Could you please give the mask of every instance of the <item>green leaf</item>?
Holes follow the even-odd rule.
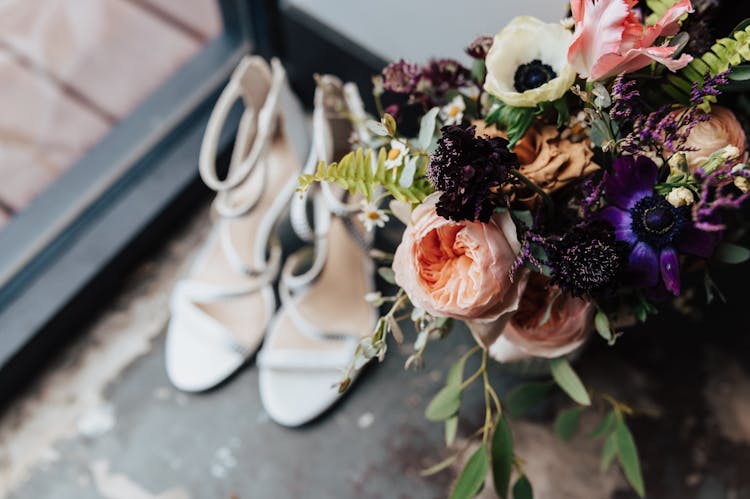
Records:
[[[609,342],[611,342],[613,337],[613,333],[612,333],[609,320],[606,314],[600,310],[597,313],[594,321],[596,330],[603,338]]]
[[[554,431],[561,439],[567,441],[571,439],[578,430],[580,418],[582,410],[580,407],[575,407],[561,412],[557,417],[554,424]]]
[[[731,73],[728,76],[729,79],[735,81],[743,81],[750,80],[750,64],[743,64],[733,68]]]
[[[436,119],[440,109],[437,107],[433,107],[421,118],[419,134],[418,135],[418,147],[426,152],[430,146],[435,131]]]
[[[492,470],[494,486],[496,492],[501,499],[507,499],[513,462],[513,457],[512,436],[505,418],[501,416],[496,426],[492,437],[491,446]]]
[[[505,412],[509,417],[514,418],[521,417],[548,397],[552,389],[553,385],[549,383],[532,382],[517,386],[508,393],[504,404]]]
[[[388,136],[388,131],[386,127],[380,122],[372,120],[367,120],[366,125],[367,129],[374,134],[380,136]]]
[[[613,432],[605,441],[602,451],[601,465],[600,466],[602,472],[605,472],[609,469],[614,458],[617,454],[617,440]]]
[[[592,432],[590,436],[596,439],[601,438],[608,434],[611,430],[616,422],[617,416],[614,410],[608,413],[600,422],[597,426]]]
[[[394,271],[389,267],[378,267],[378,273],[382,279],[391,284],[396,284]]]
[[[521,475],[515,483],[513,487],[513,499],[533,499],[533,492],[531,484],[525,475]]]
[[[449,370],[446,376],[446,385],[461,385],[463,379],[463,375],[467,357],[462,356],[457,362],[453,364]]]
[[[457,385],[447,385],[438,392],[428,405],[425,412],[425,417],[429,420],[434,422],[443,421],[455,415],[459,411],[461,400],[461,388]]]
[[[639,496],[644,497],[645,491],[637,449],[633,437],[624,420],[620,418],[617,423],[613,434],[616,441],[617,452],[618,458],[628,480]]]
[[[450,496],[451,499],[469,499],[474,497],[480,490],[484,482],[488,467],[488,462],[485,444],[482,444],[472,455],[469,459],[458,477]]]
[[[397,127],[395,119],[393,116],[385,112],[382,118],[382,122],[387,131],[389,135],[394,136],[396,132]]]
[[[536,107],[517,107],[509,106],[501,102],[496,101],[497,108],[484,119],[488,125],[496,125],[505,130],[509,141],[509,147],[512,148],[524,135],[533,122],[535,118],[537,111]]]
[[[446,445],[447,447],[451,447],[455,441],[458,425],[458,416],[453,416],[445,421],[444,433]]]
[[[578,376],[564,357],[550,360],[550,367],[553,378],[557,383],[573,400],[582,405],[589,406],[591,402],[590,398],[583,384]]]
[[[715,254],[716,259],[724,263],[731,264],[738,264],[743,263],[749,259],[750,259],[750,252],[747,248],[729,243],[723,242],[718,247]]]

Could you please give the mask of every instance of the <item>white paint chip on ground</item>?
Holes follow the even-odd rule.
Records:
[[[211,465],[210,469],[213,477],[219,479],[226,477],[230,470],[236,467],[237,461],[230,448],[228,447],[221,447],[214,453],[214,460]]]
[[[175,487],[157,494],[151,493],[125,475],[111,472],[109,468],[109,462],[105,460],[100,460],[91,463],[90,468],[98,494],[105,499],[190,499],[189,495],[184,489]]]
[[[78,420],[77,425],[78,432],[83,436],[90,438],[96,438],[110,431],[116,424],[114,408],[110,403],[104,403],[93,408],[88,411]]]
[[[359,417],[357,421],[357,425],[360,429],[364,429],[368,428],[373,424],[374,420],[374,415],[370,412],[366,412]]]

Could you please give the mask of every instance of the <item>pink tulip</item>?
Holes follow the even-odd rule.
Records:
[[[676,35],[680,28],[679,20],[685,14],[693,11],[690,0],[681,0],[673,5],[656,24],[643,27],[634,8],[639,0],[572,0],[571,5],[575,26],[574,37],[568,51],[568,61],[581,77],[593,81],[605,79],[619,74],[633,72],[645,67],[655,61],[674,71],[685,67],[692,59],[691,55],[683,54],[677,59],[672,58],[677,48],[666,45],[653,45],[659,37]]]

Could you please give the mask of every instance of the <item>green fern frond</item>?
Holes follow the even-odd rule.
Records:
[[[648,7],[652,10],[652,13],[648,16],[646,20],[649,25],[653,25],[657,23],[664,15],[670,7],[671,8],[678,0],[647,0],[646,3]]]
[[[664,91],[672,97],[683,103],[688,102],[693,83],[702,81],[707,71],[713,76],[750,60],[750,25],[733,32],[729,37],[719,39],[702,57],[697,57],[684,68],[676,73],[667,76],[668,83],[664,87]],[[703,104],[699,107],[706,112],[710,111],[711,104],[717,102],[714,96],[705,97]],[[668,1],[666,0],[654,0],[658,1]]]
[[[300,176],[298,191],[304,192],[317,182],[335,183],[353,194],[358,193],[365,197],[368,202],[372,201],[373,194],[378,187],[382,187],[397,200],[415,204],[419,203],[433,191],[429,181],[424,177],[426,165],[423,159],[414,176],[414,180],[410,186],[404,188],[400,182],[404,166],[389,169],[385,167],[386,155],[386,149],[381,147],[376,155],[371,149],[358,148],[344,156],[340,161],[329,164],[319,162],[315,173]]]

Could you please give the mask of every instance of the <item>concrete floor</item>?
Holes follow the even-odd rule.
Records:
[[[290,430],[275,425],[264,412],[258,397],[257,372],[252,363],[218,389],[203,395],[180,394],[169,385],[163,369],[164,327],[168,319],[167,299],[180,268],[208,231],[208,212],[204,208],[160,253],[137,269],[108,309],[103,311],[33,387],[0,417],[0,497],[30,499],[345,498],[445,498],[456,472],[454,468],[426,480],[418,472],[448,455],[442,443],[442,428],[423,419],[424,406],[439,387],[443,370],[472,343],[468,334],[460,328],[428,350],[428,369],[415,373],[402,370],[406,354],[394,345],[383,365],[372,366],[333,411],[304,429]],[[734,332],[703,344],[688,335],[678,355],[670,345],[690,332],[680,330],[681,322],[656,323],[651,333],[637,332],[614,352],[595,342],[577,365],[588,384],[659,416],[636,418],[632,426],[641,450],[649,498],[749,499],[750,493],[750,378],[748,374],[748,341],[737,324]],[[518,454],[523,457],[538,499],[622,499],[634,497],[617,469],[599,473],[600,444],[582,435],[565,444],[552,435],[553,410],[569,405],[563,395],[531,419],[512,424]],[[481,422],[481,400],[473,391],[466,399],[458,435],[470,435]],[[496,367],[492,376],[501,393],[519,379]],[[591,428],[597,421],[593,415],[584,419],[583,428]]]

